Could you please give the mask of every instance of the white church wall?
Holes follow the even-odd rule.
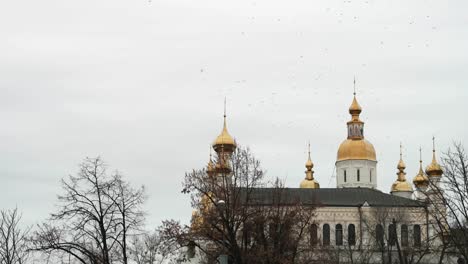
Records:
[[[377,161],[365,160],[345,160],[336,162],[337,188],[350,187],[358,187],[377,188]]]

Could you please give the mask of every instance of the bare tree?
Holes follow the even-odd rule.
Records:
[[[140,235],[134,236],[131,241],[130,252],[131,259],[137,264],[152,264],[175,263],[180,257],[180,253],[177,244],[164,240],[161,235],[159,230],[155,230],[157,231],[147,233]]]
[[[84,264],[109,264],[118,261],[126,263],[126,238],[129,231],[137,228],[141,223],[141,209],[143,190],[135,191],[117,175],[110,176],[106,171],[106,166],[102,160],[98,158],[86,158],[80,166],[80,170],[77,176],[70,176],[68,180],[61,180],[64,194],[58,196],[59,204],[58,212],[51,214],[50,221],[39,226],[34,236],[34,249],[49,254],[55,253],[62,256],[71,256],[77,261]]]
[[[454,143],[442,157],[443,176],[437,181],[431,181],[426,196],[428,201],[431,206],[431,216],[434,221],[433,226],[437,232],[436,234],[442,242],[441,248],[444,253],[447,249],[453,254],[458,256],[468,263],[468,157],[462,144],[460,143]]]
[[[121,231],[115,239],[121,248],[122,258],[123,264],[127,264],[129,259],[128,254],[128,237],[132,235],[132,231],[136,231],[143,225],[144,215],[141,207],[145,199],[144,190],[143,186],[139,189],[134,189],[129,183],[124,181],[121,176],[121,175],[117,174],[112,178],[116,188],[111,188],[106,191],[106,196],[114,203],[117,210],[118,217],[116,217],[115,222],[117,226],[113,227],[117,230]]]
[[[260,166],[260,162],[254,157],[248,148],[238,148],[231,157],[229,171],[222,167],[214,174],[204,169],[196,170],[186,174],[183,192],[191,194],[193,206],[195,210],[191,227],[181,225],[176,221],[165,221],[163,229],[163,234],[166,239],[175,240],[182,246],[198,248],[206,257],[206,262],[212,262],[221,254],[228,255],[233,263],[291,263],[299,259],[299,253],[303,250],[302,241],[308,232],[308,228],[312,221],[314,211],[312,206],[303,206],[297,197],[291,197],[279,180],[269,185],[264,179],[264,173]],[[221,158],[216,161],[217,167],[225,161]]]
[[[21,218],[17,208],[11,210],[3,210],[0,212],[1,216],[0,221],[0,264],[23,264],[27,261],[29,254],[29,248],[28,235],[31,228],[21,228],[20,224]]]

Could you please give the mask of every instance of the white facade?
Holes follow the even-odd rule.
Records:
[[[336,161],[336,170],[337,188],[362,187],[377,189],[377,161],[365,160],[344,160],[342,161]]]

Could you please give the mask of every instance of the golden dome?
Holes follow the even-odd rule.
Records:
[[[235,141],[232,136],[228,133],[227,129],[226,120],[226,116],[224,116],[224,121],[223,128],[221,133],[216,139],[213,143],[214,150],[218,152],[218,150],[222,148],[226,151],[233,151],[237,145]]]
[[[359,115],[361,113],[362,109],[358,102],[357,101],[355,94],[354,93],[354,97],[351,105],[349,108],[349,113],[354,116],[355,115]]]
[[[429,185],[429,181],[427,177],[421,170],[413,179],[413,182],[416,187],[427,187]]]
[[[426,168],[426,174],[429,176],[441,176],[443,173],[443,171],[441,167],[438,163],[436,159],[435,152],[435,144],[434,142],[435,138],[433,138],[433,156],[432,161]]]
[[[314,179],[310,180],[308,179],[304,179],[300,184],[300,188],[311,188],[316,189],[320,188],[320,186],[318,182]]]
[[[320,187],[319,183],[315,180],[313,175],[314,173],[315,172],[311,169],[315,166],[314,165],[311,159],[310,152],[310,144],[309,142],[308,149],[308,158],[306,162],[305,166],[307,170],[305,171],[306,175],[305,179],[301,181],[300,186],[300,188],[320,188]]]
[[[402,170],[406,169],[406,165],[402,159],[401,158],[398,164],[397,169]]]
[[[341,144],[338,150],[337,157],[337,161],[348,160],[369,160],[376,161],[376,153],[373,145],[368,141],[364,139],[352,140],[354,139],[345,139]]]
[[[402,158],[402,146],[400,143],[400,159],[397,166],[398,172],[396,173],[398,176],[397,180],[393,183],[391,188],[391,192],[398,192],[400,191],[410,192],[414,191],[410,183],[406,181],[406,174],[404,171],[406,167],[406,166]]]
[[[374,147],[370,142],[364,139],[364,123],[359,118],[359,114],[361,113],[362,109],[358,103],[356,97],[356,93],[354,93],[354,97],[351,105],[348,112],[352,115],[351,121],[347,122],[348,131],[348,135],[347,139],[342,142],[338,150],[337,155],[337,161],[348,160],[367,160],[376,161],[376,155]]]
[[[418,174],[413,178],[413,182],[416,187],[426,187],[429,185],[429,181],[428,177],[424,174],[424,172],[422,168],[422,162],[421,158],[420,159],[420,166]],[[421,157],[421,149],[420,150],[420,157]]]
[[[434,158],[431,163],[426,168],[426,174],[429,176],[441,176],[443,173],[443,171],[441,167]]]

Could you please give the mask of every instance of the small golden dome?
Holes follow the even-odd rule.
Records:
[[[436,161],[437,160],[433,160],[426,168],[426,174],[429,176],[441,176],[443,173],[443,171],[441,167]]]
[[[406,166],[402,158],[402,146],[400,142],[400,159],[397,166],[398,172],[396,173],[398,176],[397,180],[393,183],[391,188],[391,192],[399,192],[403,191],[408,192],[412,192],[413,190],[411,184],[406,181],[406,174],[404,170],[405,170]]]
[[[435,152],[435,139],[433,136],[433,156],[432,161],[426,168],[426,174],[429,176],[441,176],[443,173],[443,171],[441,167],[438,163],[436,159]]]
[[[402,159],[401,158],[398,164],[397,169],[402,170],[406,169],[406,165]]]
[[[413,178],[413,182],[416,187],[426,187],[429,185],[429,181],[428,177],[424,174],[424,172],[422,168],[422,160],[420,159],[420,166],[418,174]],[[420,156],[421,158],[421,148],[420,150]]]
[[[337,157],[337,161],[348,160],[369,160],[376,161],[376,153],[373,145],[368,141],[364,139],[352,140],[354,139],[345,139],[341,144],[338,150]]]
[[[303,180],[302,180],[300,184],[300,188],[311,188],[316,189],[320,188],[320,187],[319,183],[315,180],[314,179],[310,180],[309,179],[305,179]]]
[[[305,179],[301,181],[300,186],[300,188],[320,188],[320,187],[319,183],[315,180],[313,175],[314,173],[315,172],[311,169],[315,166],[314,165],[311,159],[310,150],[310,144],[309,142],[308,149],[308,158],[306,162],[305,166],[307,170],[305,171],[306,175]]]
[[[352,115],[359,115],[361,113],[362,109],[358,102],[357,101],[355,94],[351,105],[349,108],[349,113]]]
[[[426,174],[429,176],[441,176],[443,174],[443,170],[441,168],[439,164],[435,163],[432,163],[426,167]]]
[[[429,185],[429,181],[427,177],[427,176],[420,172],[413,178],[413,182],[416,187],[427,187]]]
[[[224,116],[224,122],[223,129],[221,133],[216,139],[213,143],[213,147],[217,152],[222,148],[226,151],[233,151],[236,147],[237,146],[235,141],[232,136],[228,133],[227,129],[226,120],[226,116]]]

